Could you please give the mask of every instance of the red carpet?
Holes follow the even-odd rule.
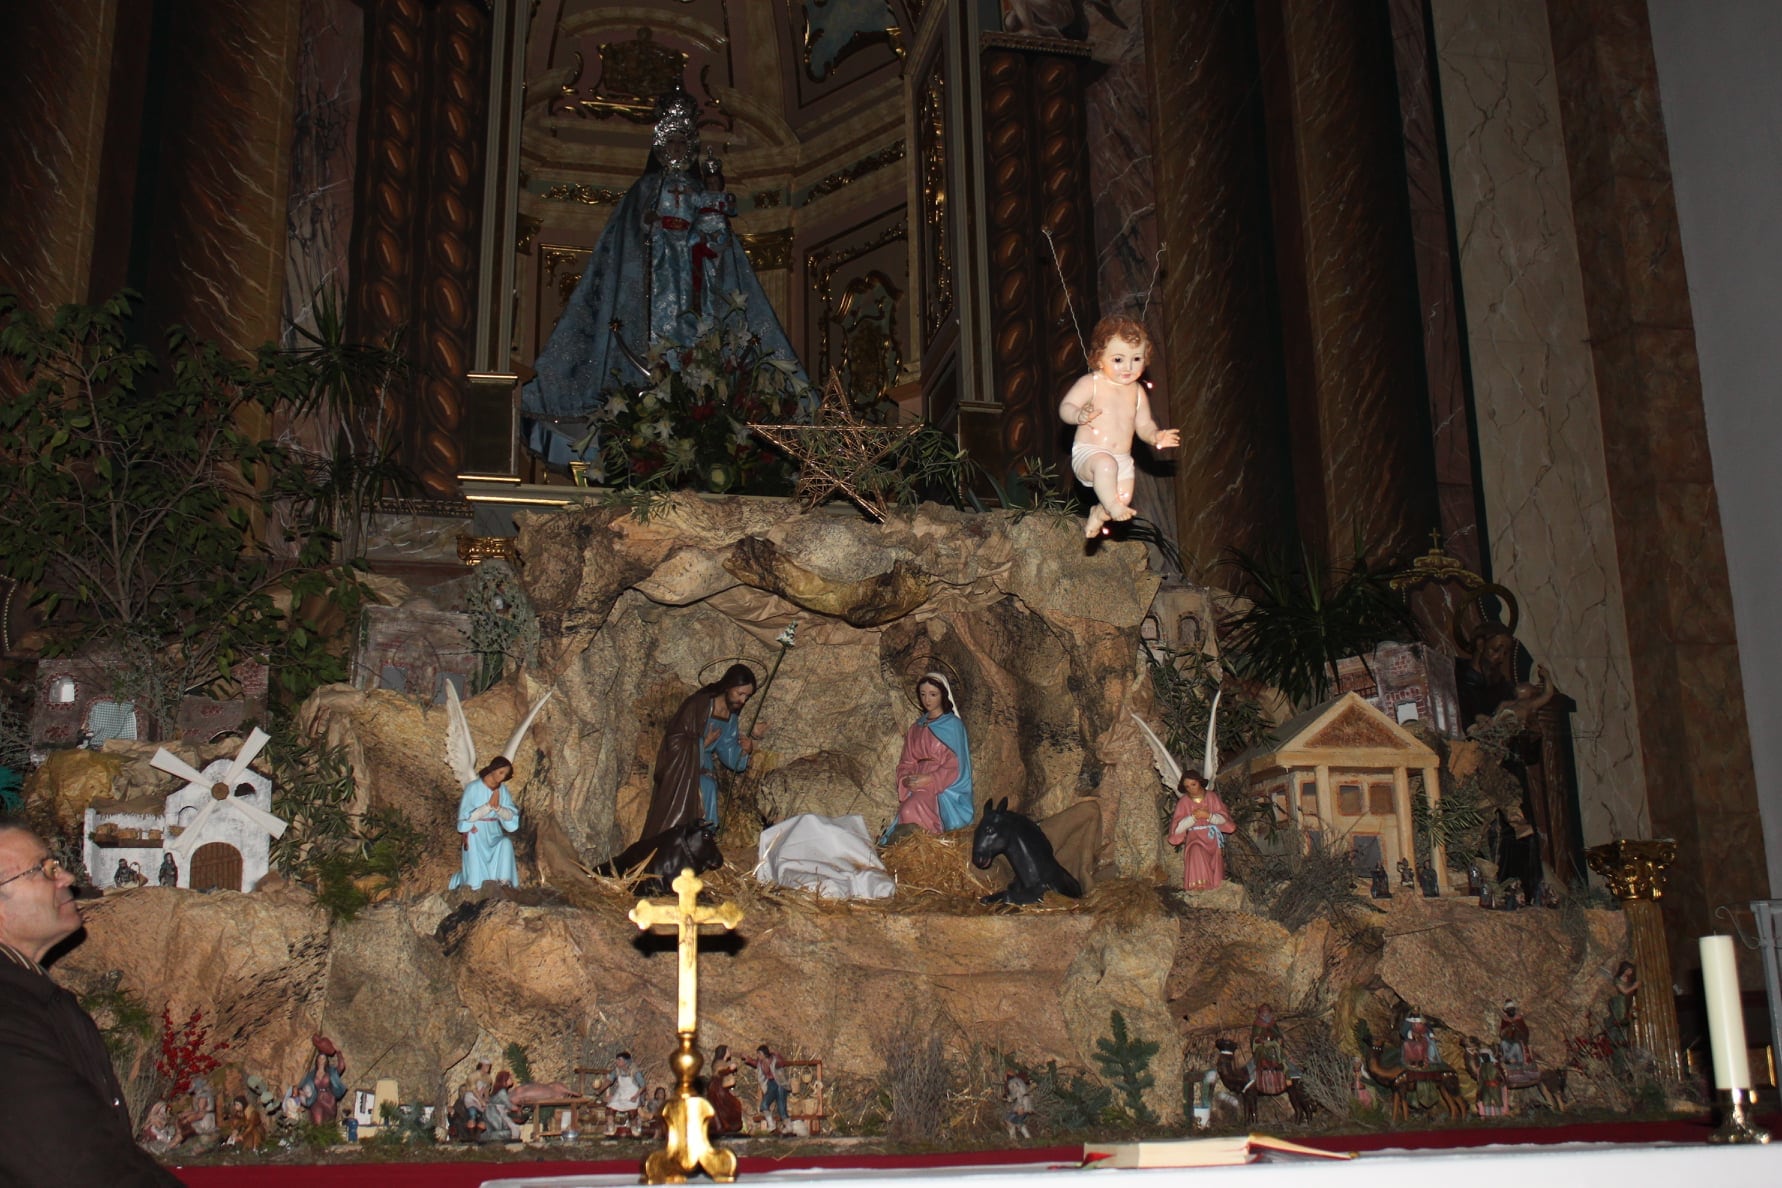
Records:
[[[580,1160],[474,1161],[425,1163],[257,1164],[174,1168],[189,1188],[475,1188],[485,1180],[514,1177],[636,1173],[647,1147],[637,1143],[623,1158],[595,1161]],[[1292,1136],[1296,1141],[1327,1150],[1361,1152],[1384,1149],[1451,1149],[1498,1144],[1705,1142],[1714,1127],[1705,1121],[1621,1122],[1550,1126],[1480,1125],[1450,1129],[1305,1137]],[[780,1158],[740,1155],[740,1176],[800,1168],[923,1168],[989,1165],[1076,1163],[1083,1148],[1074,1145],[974,1152],[909,1155],[803,1155]],[[1759,1120],[1775,1134],[1782,1129],[1782,1116]]]

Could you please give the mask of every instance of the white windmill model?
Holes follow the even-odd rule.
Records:
[[[200,772],[163,747],[150,759],[153,767],[188,781],[185,787],[167,797],[167,819],[171,823],[186,809],[196,806],[196,811],[177,837],[168,837],[162,849],[178,863],[178,887],[189,887],[193,855],[200,846],[217,842],[239,851],[242,865],[239,889],[250,890],[267,873],[270,841],[283,835],[288,823],[269,812],[271,781],[249,769],[270,738],[256,726],[232,759],[217,759]],[[235,796],[234,789],[244,782],[254,787],[253,796]],[[254,802],[264,799],[265,808]]]

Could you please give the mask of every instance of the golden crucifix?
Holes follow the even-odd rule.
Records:
[[[678,1003],[677,1028],[680,1043],[670,1062],[677,1076],[677,1090],[663,1112],[667,1131],[665,1147],[645,1158],[644,1183],[683,1183],[694,1169],[702,1169],[715,1181],[727,1182],[735,1180],[736,1156],[733,1152],[712,1147],[706,1128],[714,1113],[711,1104],[694,1092],[694,1080],[703,1062],[696,1046],[697,1022],[697,940],[703,924],[732,929],[742,920],[741,910],[732,902],[702,909],[696,901],[703,884],[691,869],[684,868],[671,884],[678,897],[674,903],[640,900],[628,915],[641,929],[672,928],[678,932]]]

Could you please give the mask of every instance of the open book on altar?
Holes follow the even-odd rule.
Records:
[[[1249,1163],[1269,1155],[1340,1160],[1355,1158],[1354,1152],[1332,1152],[1261,1134],[1250,1134],[1207,1138],[1085,1145],[1083,1167],[1088,1168],[1136,1169],[1217,1166]]]

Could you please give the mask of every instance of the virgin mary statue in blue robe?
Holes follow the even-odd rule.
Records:
[[[650,365],[659,359],[673,369],[681,365],[670,345],[689,346],[717,321],[736,331],[739,317],[790,390],[804,392],[810,385],[730,223],[735,198],[723,190],[716,160],[709,158],[698,169],[697,100],[678,89],[658,99],[651,154],[645,173],[623,195],[601,234],[567,306],[535,364],[536,375],[521,391],[529,448],[557,466],[578,458],[599,459],[594,445],[577,450],[591,418],[615,389],[631,393],[651,385]]]

